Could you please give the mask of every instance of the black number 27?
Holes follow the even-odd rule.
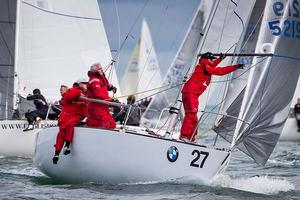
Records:
[[[210,153],[201,151],[195,150],[192,152],[192,156],[193,155],[197,156],[191,161],[190,166],[200,168],[198,167],[203,168],[204,164],[206,160],[209,155],[209,154]],[[200,165],[196,162],[200,159],[200,156],[201,154],[205,156],[203,158]]]

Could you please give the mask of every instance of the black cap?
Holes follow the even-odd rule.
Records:
[[[36,89],[33,90],[33,94],[41,94],[40,90],[36,88]]]
[[[215,57],[211,52],[207,52],[205,53],[200,57],[202,58],[211,59],[215,59],[218,57]]]

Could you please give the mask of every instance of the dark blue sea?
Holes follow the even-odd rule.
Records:
[[[128,184],[119,184],[115,185],[90,183],[82,184],[64,184],[55,182],[50,178],[44,175],[32,166],[32,159],[28,158],[14,157],[0,157],[0,199],[26,199],[30,200],[55,199],[66,200],[87,199],[119,199],[134,200],[153,199],[157,200],[161,199],[198,199],[211,200],[215,199],[220,200],[250,200],[254,199],[269,200],[281,200],[300,199],[300,142],[279,142],[267,164],[263,167],[257,165],[249,158],[240,152],[235,152],[227,169],[224,174],[219,175],[208,185],[202,185],[197,179],[193,180],[180,180],[169,182],[159,182]],[[204,143],[214,141],[209,136],[202,139]]]

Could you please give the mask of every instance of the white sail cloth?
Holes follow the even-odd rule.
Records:
[[[162,81],[160,69],[157,57],[153,43],[150,31],[147,23],[145,18],[142,23],[141,33],[141,37],[138,41],[130,58],[128,65],[126,69],[121,83],[122,93],[125,95],[129,95],[139,93],[136,95],[138,100],[150,96],[158,90],[151,90],[162,86]]]
[[[34,88],[39,88],[48,100],[60,99],[59,88],[62,83],[70,86],[79,78],[87,77],[87,72],[92,64],[99,61],[104,67],[109,65],[111,61],[111,54],[97,0],[74,0],[70,1],[66,0],[22,0],[20,3],[19,14],[17,46],[16,74],[18,75],[19,83],[23,87],[19,89],[29,94]],[[112,73],[107,69],[106,75],[110,74],[108,78],[119,89],[117,77],[114,69],[112,66]]]

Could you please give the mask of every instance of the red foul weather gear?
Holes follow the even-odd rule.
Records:
[[[73,137],[74,133],[74,129],[75,125],[79,123],[86,115],[87,114],[86,101],[79,98],[82,94],[82,93],[81,89],[77,86],[75,86],[71,88],[67,90],[67,91],[63,96],[61,101],[62,103],[62,110],[58,120],[59,130],[57,137],[55,147],[56,152],[60,152],[63,146],[64,142],[72,142]]]
[[[87,124],[88,126],[97,127],[109,128],[112,129],[116,127],[116,125],[115,121],[112,116],[109,112],[109,106],[106,104],[99,103],[95,102],[90,102],[88,105],[88,113]],[[89,80],[87,88],[88,88],[88,97],[93,99],[97,99],[109,101],[112,101],[108,94],[108,90],[111,86],[104,75],[97,75],[97,74],[90,71],[89,71],[88,75],[90,79]]]
[[[189,80],[185,83],[182,89],[182,96],[183,104],[185,111],[185,115],[182,126],[180,138],[185,138],[194,141],[196,134],[193,134],[197,126],[198,119],[197,115],[199,102],[198,101],[199,96],[204,92],[211,81],[211,75],[224,75],[236,70],[239,66],[237,65],[222,67],[216,67],[221,61],[221,56],[214,61],[209,60],[211,59],[201,58]]]

